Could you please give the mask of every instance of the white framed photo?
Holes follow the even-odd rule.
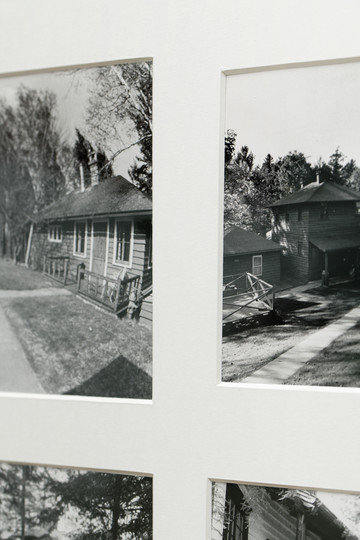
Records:
[[[228,75],[226,82],[226,118],[224,196],[223,318],[223,351],[222,380],[228,382],[353,387],[359,387],[358,300],[360,261],[360,209],[359,158],[356,137],[358,121],[357,89],[360,84],[360,62],[345,62],[302,66],[287,66]]]
[[[2,145],[1,149],[0,286],[3,345],[0,363],[0,391],[104,397],[151,399],[152,389],[152,61],[141,61],[72,68],[0,78]]]

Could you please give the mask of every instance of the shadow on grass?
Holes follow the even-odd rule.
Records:
[[[112,361],[112,362],[82,384],[65,393],[65,395],[71,395],[101,397],[125,398],[140,399],[152,399],[152,378],[147,374],[121,355],[120,355]]]
[[[291,297],[290,298],[284,297],[279,297],[281,298],[276,298],[275,303],[275,308],[285,312],[292,312],[312,307],[317,305],[317,302],[312,302],[301,300]]]
[[[352,387],[360,387],[360,344],[359,339],[360,321],[356,326],[346,332],[324,349],[314,358],[305,365],[284,383],[286,384],[317,385],[321,386]]]

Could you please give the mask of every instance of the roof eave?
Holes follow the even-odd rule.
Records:
[[[59,216],[45,217],[41,217],[37,220],[33,219],[33,221],[38,222],[64,221],[84,219],[93,219],[114,217],[121,216],[125,217],[136,216],[152,216],[152,209],[147,210],[143,210],[123,211],[110,212],[95,214],[80,214],[69,216]]]
[[[254,254],[262,254],[278,252],[282,251],[283,247],[275,247],[271,249],[260,249],[235,253],[224,253],[224,257],[235,256],[240,256]]]

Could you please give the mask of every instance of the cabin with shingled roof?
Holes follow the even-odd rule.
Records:
[[[137,187],[121,176],[116,176],[99,182],[98,177],[94,176],[90,186],[68,194],[53,203],[33,218],[33,231],[30,248],[32,264],[42,268],[43,272],[58,281],[118,314],[129,312],[129,303],[132,308],[132,314],[136,313],[143,321],[152,321],[152,204],[150,195],[141,192]]]
[[[330,277],[341,276],[349,276],[359,268],[360,258],[359,254],[360,246],[360,192],[338,184],[328,181],[321,182],[317,181],[310,184],[286,197],[279,200],[270,205],[273,213],[273,220],[271,238],[282,246],[281,268],[282,276],[290,276],[301,283],[324,278],[326,282]]]

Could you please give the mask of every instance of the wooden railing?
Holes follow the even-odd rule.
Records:
[[[250,306],[255,309],[273,311],[274,307],[274,291],[273,286],[251,273],[246,272],[241,274],[228,276],[224,276],[223,281],[223,306],[236,308],[222,317],[224,320],[245,308]],[[229,301],[233,298],[233,302]]]
[[[140,276],[137,275],[123,279],[118,278],[116,279],[104,276],[84,269],[80,269],[78,274],[77,287],[78,292],[93,299],[117,314],[126,310],[128,305],[131,294],[137,299],[140,293]]]
[[[66,285],[67,283],[69,268],[70,258],[67,256],[44,256],[43,261],[43,273],[48,276]]]

